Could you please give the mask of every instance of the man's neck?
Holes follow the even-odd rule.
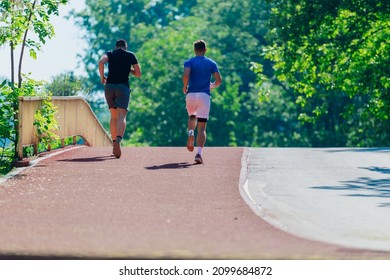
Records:
[[[203,51],[195,51],[196,56],[205,56],[205,52]]]

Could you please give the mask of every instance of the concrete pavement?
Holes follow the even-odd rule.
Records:
[[[316,149],[298,148],[263,148],[249,150],[249,164],[248,181],[244,188],[248,203],[257,214],[275,226],[294,235],[309,239],[354,248],[390,251],[390,148],[381,149],[337,148]]]

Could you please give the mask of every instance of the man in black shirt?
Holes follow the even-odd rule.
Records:
[[[127,42],[121,39],[116,42],[116,50],[106,52],[101,58],[98,64],[99,71],[102,85],[105,85],[105,97],[111,114],[110,125],[110,131],[113,142],[113,153],[116,158],[120,158],[121,154],[121,148],[120,143],[123,137],[126,126],[126,116],[130,99],[129,75],[131,74],[137,77],[141,77],[141,70],[136,57],[134,53],[127,51]],[[108,61],[108,76],[104,76],[104,66]]]

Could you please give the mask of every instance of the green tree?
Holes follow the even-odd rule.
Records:
[[[1,96],[4,101],[1,105],[2,113],[1,118],[7,118],[1,120],[2,127],[8,127],[8,133],[0,135],[1,139],[10,139],[13,143],[14,151],[12,157],[17,157],[18,127],[18,97],[35,94],[38,83],[23,75],[22,70],[22,66],[25,49],[29,50],[29,55],[36,59],[37,52],[46,41],[54,35],[54,29],[50,21],[50,15],[58,15],[59,6],[68,2],[67,0],[44,0],[40,1],[36,0],[32,1],[22,0],[5,0],[0,2],[0,11],[1,15],[0,20],[0,46],[8,46],[10,49],[11,63],[10,67],[11,73],[11,81],[4,80],[1,87]],[[20,47],[19,61],[17,71],[17,83],[15,79],[15,52],[17,47]],[[34,34],[37,38],[33,40],[29,34]],[[22,81],[24,77],[26,81]]]
[[[252,70],[254,64],[268,74],[272,73],[272,67],[269,61],[259,55],[259,49],[267,45],[266,37],[268,30],[268,24],[272,7],[265,1],[246,0],[242,1],[199,1],[193,12],[195,17],[203,18],[209,30],[210,45],[219,50],[221,54],[219,58],[220,67],[224,80],[218,95],[213,97],[213,113],[211,117],[210,128],[217,127],[210,135],[212,145],[235,146],[301,146],[307,144],[307,140],[302,134],[304,130],[302,125],[296,120],[297,116],[291,94],[274,87],[270,88],[271,93],[266,99],[260,100],[257,93],[259,89],[256,73]]]
[[[157,28],[153,38],[145,42],[137,53],[140,62],[142,66],[143,75],[132,93],[131,109],[130,114],[130,122],[132,125],[129,129],[132,141],[139,141],[144,144],[156,146],[164,145],[173,146],[182,145],[186,134],[186,126],[187,114],[185,108],[185,95],[181,92],[182,85],[183,61],[193,55],[193,43],[204,29],[206,28],[202,27],[200,19],[188,17],[173,23],[169,26],[162,28]]]
[[[123,38],[129,42],[129,48],[133,50],[139,50],[145,41],[152,39],[157,31],[167,26],[173,21],[177,20],[187,15],[191,9],[196,3],[196,0],[190,0],[186,1],[178,0],[153,1],[143,0],[125,1],[127,0],[85,0],[86,8],[78,13],[74,12],[73,16],[76,20],[77,24],[86,31],[85,38],[88,48],[82,60],[86,67],[87,76],[94,86],[95,91],[99,89],[100,79],[96,70],[97,63],[104,51],[114,48],[116,39]]]
[[[46,89],[51,92],[55,96],[80,96],[87,97],[90,91],[88,87],[86,87],[87,81],[85,77],[79,77],[74,74],[74,72],[66,72],[52,77],[51,81],[46,85]]]
[[[208,134],[208,145],[245,145],[264,142],[252,140],[262,138],[262,130],[258,128],[256,138],[253,126],[262,127],[258,113],[248,108],[260,108],[258,97],[254,94],[255,90],[256,75],[250,70],[252,62],[264,63],[264,69],[271,71],[270,64],[258,55],[258,48],[266,42],[264,38],[267,31],[266,25],[270,12],[269,5],[262,1],[248,0],[240,1],[186,1],[184,6],[184,1],[136,1],[125,6],[120,0],[111,5],[105,2],[86,2],[87,8],[76,16],[80,26],[88,31],[87,36],[88,43],[95,46],[95,50],[86,54],[83,61],[90,70],[89,80],[96,85],[96,89],[102,89],[96,68],[99,57],[105,50],[110,49],[117,38],[122,37],[129,40],[130,49],[135,51],[142,67],[143,77],[138,81],[134,81],[130,108],[128,130],[131,134],[133,144],[139,142],[150,145],[183,145],[186,128],[186,113],[184,105],[184,97],[181,92],[181,79],[184,60],[193,56],[192,42],[200,38],[204,38],[210,47],[206,55],[218,61],[224,82],[221,87],[213,92],[212,111]],[[110,19],[105,13],[113,14],[119,2],[123,18],[131,18],[138,14],[133,20]],[[278,133],[287,133],[281,129]],[[163,6],[166,12],[161,13]]]
[[[55,34],[54,29],[50,21],[50,15],[58,15],[59,4],[66,4],[69,0],[32,0],[5,0],[0,2],[1,21],[2,25],[0,27],[0,46],[9,45],[11,58],[11,82],[15,84],[15,48],[20,45],[20,51],[18,69],[18,86],[20,89],[22,82],[22,66],[25,49],[27,48],[31,57],[36,58],[37,54],[43,44]],[[28,33],[33,33],[37,35],[37,39],[31,39]]]
[[[280,1],[270,1],[273,5],[269,38],[270,45],[265,50],[265,57],[273,61],[276,80],[279,85],[283,83],[283,87],[296,93],[296,102],[302,107],[300,117],[310,128],[311,142],[316,146],[336,146],[353,145],[360,146],[389,145],[390,133],[390,83],[389,62],[390,44],[390,3],[386,1],[357,0],[353,1],[295,1],[284,0]],[[275,80],[268,74],[268,78]],[[260,79],[266,80],[264,75]]]

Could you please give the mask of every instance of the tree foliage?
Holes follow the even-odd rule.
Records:
[[[89,79],[93,82],[94,85],[99,85],[100,80],[96,73],[96,64],[103,52],[112,49],[115,44],[115,40],[121,38],[125,39],[131,43],[130,47],[135,50],[139,50],[144,42],[153,38],[155,32],[169,25],[169,23],[188,14],[192,6],[196,4],[196,0],[183,1],[179,0],[156,1],[140,0],[129,1],[123,0],[113,0],[109,1],[101,0],[85,0],[86,9],[78,13],[73,14],[79,26],[86,30],[85,40],[87,41],[88,48],[94,51],[87,51],[83,59]]]
[[[51,81],[46,84],[45,88],[53,94],[53,96],[80,96],[87,97],[89,93],[88,83],[86,78],[76,76],[73,72],[65,72],[52,77]]]
[[[29,55],[33,58],[36,58],[37,54],[43,44],[54,35],[54,29],[50,21],[50,15],[58,15],[59,4],[66,4],[69,0],[5,0],[0,2],[1,23],[0,28],[0,46],[7,45],[10,47],[11,59],[11,82],[14,83],[14,73],[15,67],[14,52],[16,47],[20,45],[20,50],[18,70],[18,87],[21,87],[22,79],[22,65],[24,54],[26,47],[29,51]],[[28,34],[32,32],[38,37],[34,39]]]
[[[386,1],[357,0],[353,1],[308,1],[304,0],[298,1],[284,0],[280,1],[270,1],[273,5],[269,37],[269,46],[265,48],[265,57],[273,62],[277,83],[296,93],[296,101],[302,108],[299,119],[311,124],[313,138],[311,142],[318,146],[374,146],[389,145],[390,133],[390,64],[390,3]],[[263,76],[259,75],[264,82],[269,80]]]
[[[10,159],[4,159],[7,164],[13,159],[17,157],[18,129],[18,117],[19,97],[35,95],[42,85],[41,83],[33,80],[24,75],[22,71],[22,66],[25,49],[29,50],[29,54],[32,58],[36,58],[37,54],[43,44],[54,35],[54,29],[50,21],[50,15],[58,15],[59,6],[68,2],[67,0],[5,0],[0,2],[0,47],[6,46],[10,48],[11,66],[10,64],[11,80],[2,80],[0,96],[2,102],[0,106],[1,112],[0,116],[1,132],[0,138],[3,145],[1,149],[1,161],[6,157]],[[15,53],[19,46],[20,52],[18,57],[17,82],[15,78]],[[40,115],[50,121],[52,111]],[[4,145],[10,141],[11,145]],[[45,125],[43,125],[43,130],[45,129]]]
[[[224,84],[212,93],[212,106],[208,131],[208,145],[225,146],[377,146],[389,144],[389,15],[389,4],[385,1],[358,0],[354,1],[289,0],[275,1],[271,0],[257,1],[253,0],[233,1],[229,0],[167,1],[138,0],[130,2],[121,0],[87,1],[85,10],[74,15],[80,27],[87,31],[85,37],[89,48],[82,60],[87,67],[88,79],[94,86],[95,92],[102,92],[97,69],[97,61],[104,52],[111,49],[118,38],[127,39],[131,50],[135,52],[142,67],[143,77],[138,80],[131,79],[132,93],[126,139],[130,139],[130,144],[153,145],[182,145],[185,140],[186,120],[184,97],[180,92],[183,61],[193,55],[192,42],[200,38],[205,39],[209,47],[206,55],[218,62]]]
[[[263,121],[268,123],[279,117],[277,113],[270,115],[264,111],[282,112],[282,107],[275,108],[273,104],[260,104],[257,94],[256,76],[251,69],[251,62],[264,63],[266,70],[271,71],[271,65],[258,54],[259,46],[264,45],[270,11],[268,3],[251,0],[239,1],[205,1],[134,1],[130,3],[123,1],[100,1],[86,1],[86,9],[75,15],[78,23],[86,31],[86,39],[92,50],[87,52],[83,59],[87,69],[89,80],[96,86],[95,90],[102,91],[96,65],[101,55],[106,51],[113,48],[115,40],[121,37],[129,41],[129,49],[135,52],[142,68],[143,75],[140,80],[131,79],[132,90],[127,133],[124,139],[130,139],[130,144],[182,146],[185,142],[186,124],[185,96],[181,93],[182,82],[183,62],[194,54],[192,43],[199,38],[204,38],[209,45],[206,55],[218,62],[223,79],[223,85],[212,93],[212,106],[208,132],[208,145],[222,146],[265,145],[287,145],[291,134],[290,128],[294,126],[294,114],[289,114],[276,128],[268,126],[265,132]],[[116,14],[119,8],[121,13],[113,19],[107,14]]]

